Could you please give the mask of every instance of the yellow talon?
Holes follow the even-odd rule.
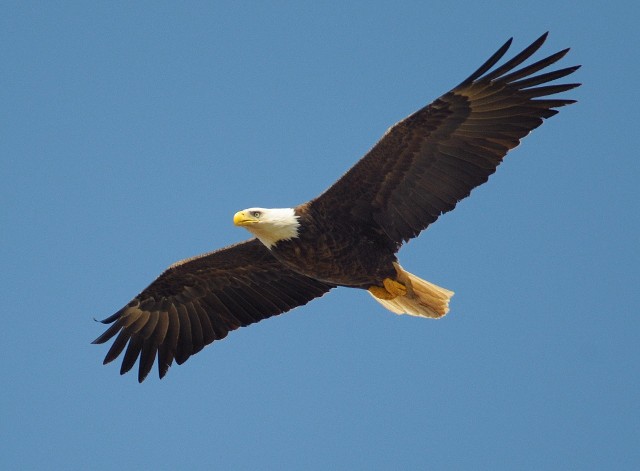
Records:
[[[395,296],[388,292],[384,287],[376,286],[375,285],[370,287],[369,286],[368,290],[373,296],[379,299],[386,300],[390,300],[394,298],[395,298]]]
[[[405,296],[407,292],[406,286],[399,282],[389,278],[385,278],[383,281],[384,286],[387,291],[395,297],[400,296]]]
[[[380,299],[386,300],[390,300],[395,298],[399,296],[404,296],[407,292],[407,288],[402,284],[396,281],[389,278],[385,278],[383,282],[384,287],[376,286],[375,285],[368,288],[368,291],[374,296]]]

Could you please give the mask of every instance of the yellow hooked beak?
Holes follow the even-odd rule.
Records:
[[[234,214],[233,221],[235,226],[244,226],[256,223],[259,221],[250,215],[247,211],[240,211]]]

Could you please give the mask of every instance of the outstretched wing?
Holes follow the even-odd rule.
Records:
[[[311,202],[311,208],[333,218],[350,218],[377,228],[388,236],[397,248],[404,242],[416,236],[442,214],[451,210],[476,187],[487,181],[509,150],[517,146],[522,138],[557,112],[556,108],[576,102],[568,99],[553,99],[548,96],[575,88],[580,84],[543,85],[573,73],[579,66],[533,75],[555,63],[567,53],[566,49],[518,70],[511,72],[536,52],[548,37],[546,33],[504,65],[489,71],[505,54],[513,39],[508,41],[475,72],[454,89],[392,127],[366,155],[327,191]]]
[[[142,383],[151,369],[157,353],[159,377],[164,377],[174,359],[180,365],[211,342],[224,338],[231,331],[292,309],[328,292],[333,286],[298,274],[286,268],[272,256],[268,249],[255,238],[214,252],[180,262],[171,266],[126,306],[102,322],[112,325],[92,343],[103,344],[118,334],[104,360],[104,365],[117,358],[126,347],[120,373],[127,373],[140,357],[138,379]]]

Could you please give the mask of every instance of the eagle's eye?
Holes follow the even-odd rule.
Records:
[[[261,212],[257,211],[254,211],[250,214],[255,218],[259,218],[261,216]]]

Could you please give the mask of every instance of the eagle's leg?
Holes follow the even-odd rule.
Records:
[[[386,300],[390,300],[395,298],[399,296],[404,296],[407,292],[406,286],[401,283],[390,278],[384,278],[383,283],[384,287],[374,285],[368,288],[368,291],[374,296],[380,299]]]

